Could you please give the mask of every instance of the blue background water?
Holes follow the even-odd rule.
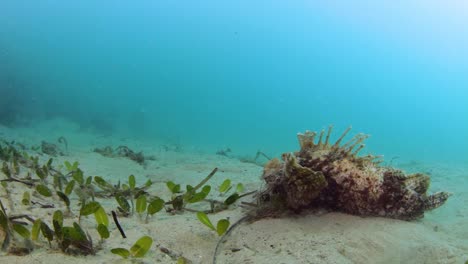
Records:
[[[115,134],[124,133],[140,138],[161,137],[214,149],[228,146],[239,153],[254,153],[258,149],[274,154],[297,149],[295,134],[306,129],[319,130],[333,123],[339,133],[351,124],[355,133],[364,132],[373,135],[367,144],[373,152],[410,159],[467,161],[468,136],[468,36],[466,4],[448,1],[415,1],[400,3],[396,1],[284,1],[109,1],[49,1],[2,0],[0,4],[0,59],[1,119],[10,125],[21,120],[40,119],[61,116],[87,126]]]

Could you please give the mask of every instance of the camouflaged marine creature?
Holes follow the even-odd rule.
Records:
[[[397,169],[380,165],[381,161],[374,155],[358,156],[359,151],[364,147],[363,141],[369,136],[361,134],[356,135],[347,143],[339,145],[350,129],[349,127],[333,145],[329,144],[332,127],[329,127],[325,140],[323,140],[324,130],[319,134],[318,142],[313,142],[317,133],[308,131],[298,135],[301,150],[294,153],[286,153],[282,155],[282,161],[274,159],[265,165],[263,178],[266,182],[266,188],[259,196],[259,203],[276,209],[285,208],[298,212],[308,208],[321,207],[357,215],[380,216],[408,220],[424,217],[424,212],[441,206],[450,195],[445,192],[439,192],[431,195],[427,194],[430,181],[429,176],[419,173],[408,175]]]

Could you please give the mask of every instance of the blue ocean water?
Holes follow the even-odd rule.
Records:
[[[202,146],[213,150],[228,146],[238,153],[255,153],[258,149],[273,155],[297,149],[296,133],[306,130],[319,130],[333,123],[336,137],[348,126],[352,124],[354,133],[363,132],[373,135],[368,141],[368,150],[374,153],[411,160],[467,162],[468,136],[468,36],[466,3],[451,1],[376,1],[244,1],[51,1],[2,0],[0,7],[0,123],[11,126],[58,117],[110,134],[123,134],[137,138],[163,138],[176,139],[184,144]]]

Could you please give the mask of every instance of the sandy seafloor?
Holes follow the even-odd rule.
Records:
[[[432,175],[431,191],[445,190],[453,193],[448,202],[442,207],[426,214],[424,219],[410,222],[381,218],[355,216],[331,212],[310,213],[277,219],[265,219],[249,224],[242,224],[233,231],[222,245],[216,263],[415,263],[464,263],[468,258],[468,164],[431,164],[413,161],[396,165],[405,170],[427,172]],[[180,152],[174,145],[156,141],[140,141],[129,138],[115,138],[80,130],[79,126],[59,120],[54,120],[32,127],[12,129],[0,126],[0,138],[20,142],[28,146],[38,146],[42,140],[56,143],[58,137],[63,136],[68,140],[69,154],[54,159],[55,166],[66,161],[78,161],[86,176],[101,176],[115,184],[119,180],[125,182],[130,174],[135,174],[138,184],[143,184],[148,179],[155,181],[149,192],[167,199],[170,195],[163,181],[171,180],[177,183],[195,185],[215,167],[220,169],[209,183],[216,187],[227,177],[235,183],[243,182],[247,191],[261,188],[262,167],[254,164],[241,162],[236,158],[230,158],[202,151],[194,147],[186,146]],[[58,250],[50,249],[46,241],[42,241],[29,256],[16,256],[0,255],[0,263],[129,263],[109,251],[116,247],[130,247],[140,236],[149,235],[155,240],[151,250],[144,258],[137,261],[143,263],[177,263],[158,249],[162,246],[196,263],[212,263],[214,250],[219,237],[199,222],[194,213],[188,212],[175,215],[159,211],[147,224],[136,216],[119,219],[129,238],[122,239],[112,220],[110,226],[111,236],[102,244],[102,248],[93,256],[67,256]],[[146,168],[130,160],[122,158],[107,158],[91,151],[96,147],[108,146],[126,145],[137,151],[156,156],[156,161],[148,161]],[[21,184],[9,184],[15,208],[9,214],[27,213],[34,217],[41,217],[50,223],[53,211],[57,209],[64,210],[62,202],[57,202],[54,209],[27,208],[21,204],[21,196],[26,188]],[[212,220],[229,217],[231,224],[245,215],[245,209],[234,206],[229,210],[210,216]],[[95,230],[95,218],[91,216],[82,221],[82,226],[90,233],[96,245],[100,238]],[[117,205],[113,199],[100,200],[109,214]],[[72,207],[78,213],[76,196],[72,196]],[[70,224],[78,218],[77,214],[72,218],[65,221]],[[5,192],[0,190],[1,200],[6,201]],[[49,158],[44,155],[40,158],[45,161]],[[212,190],[215,199],[217,191]],[[41,199],[33,195],[33,200]]]

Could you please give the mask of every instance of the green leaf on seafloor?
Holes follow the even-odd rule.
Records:
[[[3,162],[2,171],[5,175],[6,176],[8,177],[6,178],[11,178],[11,172],[10,170],[7,162]]]
[[[180,184],[175,184],[174,182],[170,181],[169,181],[165,183],[167,184],[166,185],[171,192],[174,193],[179,193],[180,191]]]
[[[150,187],[153,183],[149,178],[145,184],[145,187]]]
[[[53,221],[57,221],[61,227],[62,225],[63,227],[63,214],[61,210],[56,210],[53,215]]]
[[[238,193],[235,193],[231,195],[224,201],[225,206],[226,205],[230,205],[236,202],[239,198],[240,197]]]
[[[144,257],[144,256],[151,247],[151,246],[153,242],[152,238],[148,236],[144,236],[139,239],[136,242],[130,249],[130,252],[133,257],[138,258]]]
[[[80,238],[81,236],[77,230],[73,227],[70,226],[66,226],[62,228],[63,237],[61,238],[64,240],[69,240],[71,243],[71,240],[76,241],[80,241]],[[68,246],[67,244],[66,248]]]
[[[42,184],[36,186],[36,191],[40,194],[46,197],[51,197],[52,195],[52,194],[49,188],[46,186]]]
[[[206,196],[204,193],[200,192],[201,193],[196,193],[191,196],[187,201],[189,203],[195,203],[203,200]]]
[[[92,176],[88,176],[85,183],[86,185],[90,185],[92,182],[93,177]]]
[[[68,197],[65,193],[58,191],[56,192],[57,196],[59,196],[65,204],[67,208],[70,206],[70,201]]]
[[[197,217],[201,223],[202,223],[211,229],[215,231],[216,231],[216,229],[208,217],[204,212],[197,212]]]
[[[15,158],[13,161],[13,169],[15,173],[15,174],[19,174],[20,172],[20,167],[17,160]]]
[[[164,208],[165,201],[158,197],[154,199],[148,204],[148,206],[147,210],[148,214],[152,215],[158,212]]]
[[[87,240],[87,237],[85,233],[81,227],[78,223],[75,222],[74,221],[73,226],[79,237],[79,239],[77,240],[84,241],[82,240]]]
[[[229,190],[231,186],[231,181],[230,179],[226,179],[220,186],[219,188],[219,192],[222,193],[223,193]]]
[[[49,168],[45,165],[42,166],[42,170],[44,173],[46,178],[49,174]]]
[[[75,180],[71,180],[67,185],[65,189],[65,193],[67,196],[70,195],[73,190],[75,184]]]
[[[59,191],[62,191],[63,189],[63,178],[59,177],[61,176],[53,175],[54,176],[53,179],[53,185],[56,190],[58,188]]]
[[[190,189],[186,194],[186,195],[190,195],[192,196],[189,196],[187,201],[190,203],[193,203],[201,201],[206,198],[209,193],[211,190],[211,186],[207,185],[205,185],[199,193],[194,193],[193,196],[191,192],[190,191]]]
[[[82,171],[79,169],[78,169],[74,171],[72,175],[73,179],[80,184],[84,184],[84,180],[83,171]]]
[[[42,180],[44,180],[45,179],[47,175],[45,173],[41,168],[37,168],[36,171],[36,175]]]
[[[115,196],[115,198],[119,205],[122,209],[125,212],[129,212],[131,208],[129,203],[126,198],[120,195],[116,195],[118,196]]]
[[[142,213],[146,210],[147,204],[147,200],[146,195],[141,195],[137,198],[136,203],[136,209],[137,213],[141,214]]]
[[[46,165],[49,169],[51,167],[53,160],[53,158],[50,158],[47,163]]]
[[[62,223],[61,225],[58,221],[54,220],[53,221],[53,226],[55,234],[55,237],[59,239],[60,240],[62,240],[63,236],[63,228]]]
[[[97,228],[97,230],[99,234],[102,239],[106,239],[109,238],[110,234],[108,230],[107,226],[103,225],[104,224],[99,224]]]
[[[30,205],[30,193],[27,191],[26,191],[23,193],[22,204],[26,206]]]
[[[101,205],[94,213],[97,224],[100,225],[102,224],[103,225],[106,227],[108,227],[109,223],[109,220],[107,215],[103,207]]]
[[[14,159],[13,162],[13,170],[15,174],[20,174],[20,167],[18,163],[18,160]]]
[[[41,229],[41,223],[42,223],[41,219],[36,219],[33,224],[31,231],[31,238],[34,242],[35,241],[38,239]]]
[[[126,259],[130,256],[130,251],[124,248],[115,248],[111,249],[111,251],[113,254],[120,255],[122,257]]]
[[[182,256],[180,256],[177,260],[177,264],[188,264],[193,262],[190,261],[186,258]]]
[[[67,227],[63,227],[62,232],[62,237],[58,239],[61,241],[59,242],[61,250],[65,252],[66,249],[71,245],[72,241],[78,241],[76,238],[78,237],[74,228],[69,226],[65,226]]]
[[[244,185],[242,183],[238,183],[236,187],[236,192],[238,193],[242,193],[244,190]]]
[[[0,226],[4,231],[8,230],[8,218],[4,213],[3,211],[0,211]]]
[[[41,230],[44,237],[46,237],[49,242],[51,242],[53,239],[53,232],[49,227],[48,225],[41,221]]]
[[[96,212],[101,206],[98,202],[94,201],[93,201],[86,204],[82,207],[80,211],[80,215],[82,215],[86,216]]]
[[[13,230],[14,230],[24,238],[27,239],[31,238],[30,237],[30,232],[26,227],[21,224],[15,223],[13,223]]]
[[[79,165],[78,161],[75,161],[72,165],[69,161],[65,161],[64,164],[65,166],[69,172],[77,170]]]
[[[94,180],[98,185],[107,186],[109,185],[109,183],[103,179],[103,178],[99,176],[95,176],[94,179]]]
[[[207,195],[209,194],[211,190],[211,186],[210,185],[206,185],[202,188],[201,192]]]
[[[226,232],[229,227],[230,223],[229,220],[225,219],[222,219],[218,221],[216,230],[219,236],[221,236]]]
[[[64,164],[66,168],[68,171],[72,171],[72,166],[70,162],[69,161],[65,161]]]
[[[136,185],[135,175],[134,177],[134,175],[130,175],[128,180],[130,189],[135,189]]]
[[[106,181],[101,177],[100,176],[96,176],[95,175],[94,180],[99,188],[103,189],[104,190],[111,189],[114,187],[111,184]]]

